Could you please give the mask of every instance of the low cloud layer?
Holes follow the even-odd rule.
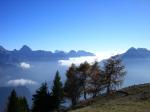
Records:
[[[96,56],[86,56],[80,57],[70,58],[67,60],[59,60],[59,64],[63,66],[69,66],[73,63],[77,65],[80,65],[78,64],[82,63],[86,61],[90,63],[93,63],[95,61],[99,61],[99,62],[105,59],[107,59],[114,55],[120,54],[120,52],[118,51],[111,53],[113,52],[106,51],[104,52],[102,52],[96,53]]]
[[[20,66],[22,69],[27,69],[31,68],[31,65],[27,63],[23,62],[22,63],[21,61]]]
[[[69,66],[73,63],[77,65],[80,65],[78,64],[82,63],[86,61],[90,63],[91,63],[95,61],[100,61],[99,57],[95,56],[85,56],[83,57],[69,58],[69,60],[59,60],[59,64],[65,66]]]
[[[20,84],[20,86],[31,85],[36,85],[38,83],[32,80],[24,79],[16,79],[14,80],[9,80],[7,83],[7,85],[15,86],[19,86]]]

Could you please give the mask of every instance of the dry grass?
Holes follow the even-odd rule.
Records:
[[[115,93],[115,94],[105,97],[98,97],[89,105],[85,107],[78,109],[70,111],[71,112],[150,112],[150,84],[141,84],[143,85],[133,86],[126,88],[125,88],[121,90],[129,93],[129,95],[127,96],[122,96]]]

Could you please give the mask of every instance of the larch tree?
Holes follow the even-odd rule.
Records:
[[[124,77],[126,73],[124,65],[123,65],[121,60],[118,55],[116,56],[114,56],[110,58],[107,60],[106,61],[104,64],[105,78],[106,86],[108,95],[110,92],[112,91],[110,90],[115,90],[122,85],[122,83],[124,79]]]
[[[70,68],[68,70],[66,74],[67,80],[66,80],[64,89],[66,97],[70,99],[72,103],[72,105],[76,105],[78,101],[81,94],[81,84],[80,75],[77,70],[77,68],[73,63]]]
[[[83,64],[82,62],[78,68],[78,71],[80,75],[81,80],[81,84],[83,85],[81,85],[83,88],[82,92],[83,92],[84,97],[85,101],[87,98],[87,93],[88,87],[87,89],[88,82],[87,81],[89,77],[90,73],[90,69],[91,67],[89,63],[88,62],[84,62]]]
[[[89,81],[89,93],[92,93],[93,95],[93,97],[95,97],[100,93],[103,88],[104,90],[104,85],[103,87],[104,81],[104,76],[103,72],[100,68],[99,64],[96,60],[91,66],[90,73],[91,71]]]

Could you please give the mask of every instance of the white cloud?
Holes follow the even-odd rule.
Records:
[[[67,66],[69,66],[73,63],[77,65],[80,65],[78,64],[82,63],[86,61],[90,63],[93,63],[95,61],[99,61],[99,62],[105,59],[107,59],[114,55],[116,55],[120,53],[121,52],[116,52],[118,51],[111,53],[113,52],[105,51],[103,52],[96,53],[95,52],[96,56],[86,56],[80,57],[70,58],[67,60],[59,60],[60,65]]]
[[[83,56],[85,57],[80,57],[70,58],[67,60],[59,60],[59,63],[64,66],[69,66],[73,63],[77,65],[80,65],[78,64],[82,63],[86,61],[90,63],[94,62],[95,61],[99,61],[99,58],[96,56]]]
[[[20,86],[29,85],[36,85],[38,83],[32,80],[24,79],[16,79],[14,80],[9,80],[7,83],[7,85],[15,86],[22,85]]]
[[[21,62],[20,65],[21,68],[26,69],[28,69],[32,66],[30,64],[23,62]]]

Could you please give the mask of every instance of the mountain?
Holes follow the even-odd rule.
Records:
[[[150,50],[149,50],[145,48],[136,48],[132,47],[128,49],[125,53],[119,54],[119,56],[125,66],[125,68],[127,72],[127,73],[124,80],[123,87],[125,87],[131,85],[143,83],[149,83],[150,81]],[[104,65],[102,64],[107,60],[102,60],[100,63],[100,65]]]
[[[69,59],[71,57],[88,56],[94,56],[94,54],[89,52],[83,51],[79,50],[81,51],[73,51],[73,50],[67,53],[63,51],[55,51],[54,53],[50,51],[46,51],[40,50],[33,51],[31,48],[26,45],[24,45],[20,50],[16,50],[10,51],[7,50],[1,46],[0,47],[0,64],[9,63],[9,64],[14,63],[16,63],[25,61],[29,62],[27,61],[56,61],[62,59],[60,60],[65,59]]]
[[[56,71],[59,70],[61,73],[63,81],[65,78],[65,74],[67,67],[65,66],[61,66],[61,63],[60,65],[59,60],[66,60],[70,58],[70,57],[89,56],[94,56],[94,54],[92,53],[80,50],[81,51],[74,51],[72,50],[68,52],[60,51],[56,50],[55,52],[39,50],[32,50],[29,46],[25,45],[21,48],[22,49],[16,50],[17,49],[10,51],[5,49],[4,47],[0,46],[0,87],[2,86],[6,86],[8,81],[18,79],[27,79],[32,80],[39,83],[39,84],[46,80],[50,81],[53,80],[53,76],[54,76]],[[31,88],[29,89],[33,91],[33,88]]]
[[[150,50],[149,50],[145,48],[137,48],[137,49],[133,47],[131,48],[128,50],[126,50],[128,51],[121,55],[122,60],[123,59],[150,59]]]
[[[24,45],[19,51],[23,53],[27,53],[32,52],[32,49],[26,45]]]
[[[7,50],[2,46],[0,46],[0,52],[6,52]]]
[[[125,78],[124,85],[125,86],[131,85],[135,84],[146,83],[150,82],[150,50],[149,50],[145,48],[135,48],[133,47],[131,48],[124,53],[122,54],[120,54],[120,58],[121,58],[126,68],[127,74]]]
[[[16,87],[0,87],[0,112],[3,112],[6,107],[7,101],[10,94],[13,89],[15,89],[16,92],[18,96],[25,96],[27,99],[30,106],[31,106],[32,97],[30,92],[28,88],[24,86],[18,86]]]

